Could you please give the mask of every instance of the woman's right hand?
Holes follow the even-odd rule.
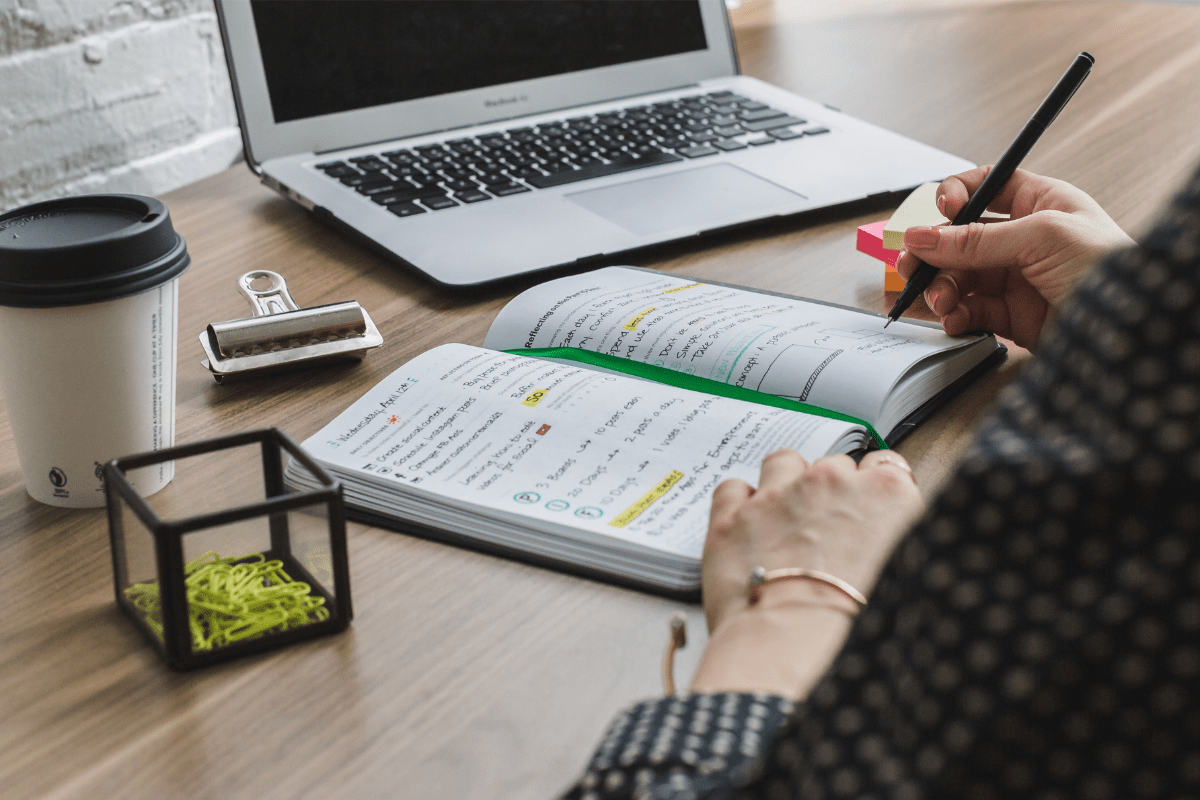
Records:
[[[1017,169],[988,210],[1009,215],[1011,220],[958,226],[908,228],[897,264],[898,273],[907,280],[915,270],[920,259],[942,270],[925,291],[926,304],[939,316],[946,332],[954,336],[975,329],[985,329],[1032,349],[1054,307],[1061,303],[1099,255],[1108,250],[1135,243],[1088,194],[1065,182]],[[942,215],[952,220],[992,168],[985,165],[946,179],[937,190],[937,203]]]

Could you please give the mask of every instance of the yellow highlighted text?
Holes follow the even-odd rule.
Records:
[[[684,477],[684,473],[677,471],[672,471],[669,475],[656,484],[652,489],[626,509],[608,524],[613,527],[623,527],[634,520]]]
[[[548,391],[548,389],[536,389],[527,396],[522,402],[523,405],[531,407],[535,407],[544,397]]]
[[[626,331],[635,331],[637,327],[646,316],[656,309],[656,307],[650,307],[640,312],[631,319],[627,324],[623,326]]]

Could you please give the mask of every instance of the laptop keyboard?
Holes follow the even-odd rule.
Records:
[[[503,131],[318,164],[317,170],[403,217],[475,203],[654,166],[829,133],[828,128],[732,92],[722,91]]]

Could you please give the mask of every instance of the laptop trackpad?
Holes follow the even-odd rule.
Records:
[[[680,228],[692,228],[699,231],[709,227],[772,214],[804,197],[733,165],[721,163],[677,172],[668,175],[631,181],[618,185],[566,195],[567,199],[637,235],[643,236]]]

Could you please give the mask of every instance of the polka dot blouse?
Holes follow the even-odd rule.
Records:
[[[1112,254],[1093,271],[1066,306],[1038,355],[1002,395],[944,491],[896,550],[841,654],[804,703],[744,694],[700,695],[641,703],[617,717],[569,798],[715,798],[913,800],[920,798],[1055,800],[1194,800],[1200,797],[1200,177],[1199,173],[1140,247]]]

